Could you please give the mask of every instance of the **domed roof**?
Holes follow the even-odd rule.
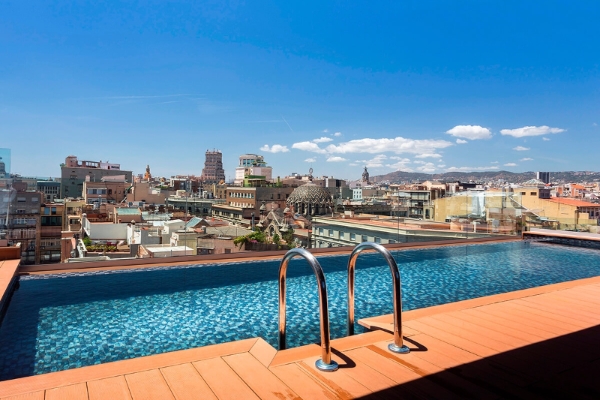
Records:
[[[318,186],[312,182],[309,182],[295,189],[291,194],[287,200],[288,204],[300,203],[319,204],[327,204],[331,203],[332,199],[331,195],[324,187]]]

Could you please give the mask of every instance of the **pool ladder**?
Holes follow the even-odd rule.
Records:
[[[317,260],[311,253],[304,249],[297,248],[289,250],[282,259],[279,269],[279,350],[286,350],[286,275],[289,262],[294,256],[300,256],[306,259],[315,274],[317,280],[319,297],[321,345],[322,358],[315,362],[317,369],[330,372],[338,370],[338,364],[331,359],[330,331],[327,294],[325,278],[322,268]],[[402,333],[402,321],[401,316],[402,308],[400,275],[397,264],[389,251],[379,244],[370,242],[363,242],[355,247],[350,256],[348,264],[348,317],[347,324],[349,337],[354,334],[354,301],[355,265],[359,254],[364,250],[370,248],[375,250],[382,254],[389,265],[393,281],[394,329],[394,342],[388,345],[388,349],[393,352],[404,354],[409,352],[409,348],[403,344]]]
[[[304,249],[296,248],[288,251],[285,255],[280,264],[279,273],[279,350],[284,350],[286,347],[286,274],[289,261],[294,257],[298,255],[306,259],[315,274],[317,280],[319,297],[320,318],[321,344],[322,358],[316,361],[316,366],[319,370],[331,372],[338,370],[338,364],[331,359],[331,355],[330,332],[327,293],[325,278],[322,268],[317,260],[311,253]]]
[[[393,352],[402,354],[409,353],[409,348],[403,344],[402,333],[402,302],[400,273],[396,262],[389,251],[381,245],[373,242],[362,242],[355,247],[350,256],[348,264],[348,317],[347,321],[348,335],[350,336],[354,334],[354,322],[355,318],[354,311],[355,273],[355,267],[356,261],[360,253],[366,249],[373,249],[382,254],[389,266],[392,277],[393,291],[392,295],[393,301],[394,341],[388,345],[388,349]]]

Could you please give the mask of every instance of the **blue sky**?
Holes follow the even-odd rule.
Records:
[[[0,3],[0,146],[12,150],[12,172],[24,175],[59,176],[59,165],[69,153],[85,160],[119,162],[123,168],[141,174],[149,163],[154,175],[201,174],[206,149],[222,150],[227,178],[233,178],[239,155],[249,153],[263,154],[277,177],[314,168],[315,174],[358,180],[365,165],[373,176],[397,170],[429,172],[496,170],[523,171],[598,170],[600,107],[600,3],[596,1],[419,1],[367,2],[195,1],[63,2],[17,0]]]

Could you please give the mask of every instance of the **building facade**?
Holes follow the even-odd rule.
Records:
[[[99,161],[78,161],[77,156],[69,156],[65,158],[65,163],[61,165],[61,189],[60,194],[61,198],[71,197],[72,198],[79,198],[83,197],[83,188],[84,182],[101,182],[102,178],[108,176],[114,176],[123,175],[123,179],[127,182],[132,182],[132,171],[125,171],[120,169],[120,164],[111,163]]]
[[[202,182],[209,184],[214,183],[218,183],[225,180],[225,173],[223,167],[222,158],[222,154],[220,151],[216,150],[211,151],[207,149],[205,156],[205,162],[204,167],[202,171]]]
[[[245,154],[239,157],[239,166],[236,168],[235,175],[234,185],[241,186],[244,182],[244,178],[247,176],[260,176],[264,177],[264,180],[268,182],[272,182],[272,167],[267,166],[263,156],[254,154]]]
[[[60,198],[60,189],[61,185],[60,182],[50,181],[37,181],[37,190],[43,194],[44,202],[51,203],[56,199]]]
[[[39,264],[40,260],[40,234],[41,230],[40,217],[40,209],[42,202],[42,196],[41,192],[23,191],[16,190],[13,188],[3,189],[0,193],[0,214],[2,218],[0,223],[0,227],[9,246],[21,243],[21,264]]]
[[[64,209],[65,205],[58,203],[45,203],[40,210],[40,224],[41,228],[40,233],[40,263],[57,263],[61,262],[61,249],[62,229]]]

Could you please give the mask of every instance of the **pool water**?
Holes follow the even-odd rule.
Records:
[[[103,272],[26,276],[22,276],[0,327],[0,380],[8,379],[260,336],[277,348],[278,300],[278,261],[201,265]],[[392,252],[401,272],[404,310],[408,310],[565,281],[600,275],[600,251],[530,242],[495,243]],[[288,266],[287,333],[288,347],[319,342],[319,315],[318,296],[314,274],[304,259],[295,257]],[[379,253],[363,253],[358,257],[356,276],[356,319],[393,312],[390,269]],[[328,291],[332,339],[346,336],[347,290],[347,255],[320,257],[319,261],[325,271]]]

